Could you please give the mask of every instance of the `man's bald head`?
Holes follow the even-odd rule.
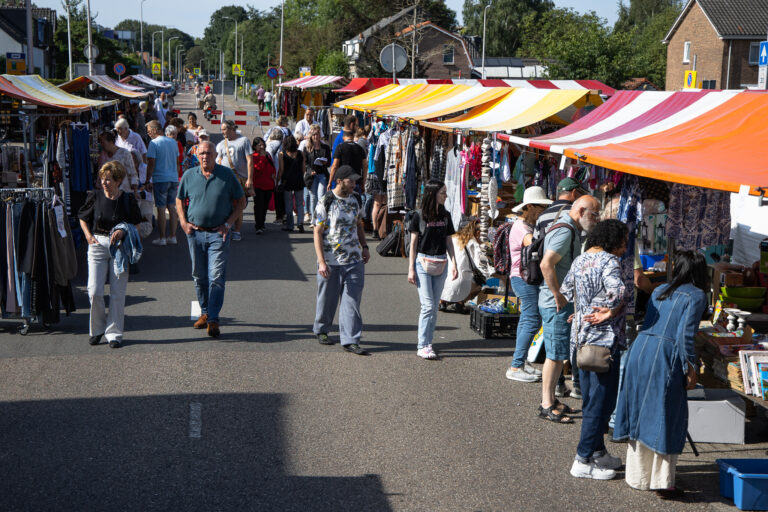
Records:
[[[595,197],[588,195],[584,195],[577,199],[573,204],[570,211],[570,215],[573,220],[583,231],[588,232],[596,225],[599,220],[599,215],[601,207],[600,201]]]

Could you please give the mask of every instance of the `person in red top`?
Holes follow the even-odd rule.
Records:
[[[210,85],[208,84],[206,84],[204,90],[204,94],[207,95],[210,93],[211,89]]]
[[[252,159],[254,168],[253,178],[254,200],[254,215],[256,234],[263,234],[265,229],[265,220],[269,202],[275,187],[275,180],[276,170],[271,157],[266,150],[266,144],[263,138],[259,137],[255,137],[252,142],[253,155]]]

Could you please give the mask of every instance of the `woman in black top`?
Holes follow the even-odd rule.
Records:
[[[424,359],[438,359],[432,345],[440,299],[447,275],[447,266],[451,267],[452,279],[457,279],[458,275],[453,247],[450,238],[455,232],[451,217],[444,206],[447,196],[445,183],[432,179],[427,182],[424,191],[421,210],[415,212],[409,225],[411,236],[408,281],[418,287],[421,309],[418,328],[418,336],[417,355]]]
[[[312,125],[309,130],[306,144],[304,152],[304,158],[307,167],[311,169],[312,180],[304,182],[309,190],[310,198],[309,211],[311,219],[309,224],[314,227],[315,221],[315,211],[318,199],[326,193],[329,174],[328,167],[331,162],[331,148],[321,140],[321,134],[319,125]]]
[[[78,213],[81,228],[88,243],[88,283],[87,287],[90,301],[90,345],[97,345],[104,335],[112,348],[117,348],[121,345],[123,333],[125,295],[128,279],[128,270],[118,275],[109,248],[122,243],[127,236],[123,229],[115,229],[119,224],[124,223],[136,225],[142,221],[139,206],[133,194],[122,191],[119,187],[126,174],[125,168],[117,160],[105,164],[99,171],[101,190],[93,190],[89,192],[85,203]],[[110,294],[109,315],[105,313],[104,292],[104,284],[109,274]]]
[[[284,195],[287,221],[283,231],[293,231],[294,223],[294,201],[295,199],[296,223],[300,232],[304,232],[303,223],[303,198],[305,163],[302,152],[298,151],[298,145],[293,135],[289,135],[284,138],[283,149],[279,154],[278,185],[278,191],[282,191]]]

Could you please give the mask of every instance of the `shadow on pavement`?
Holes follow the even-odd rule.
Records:
[[[205,511],[220,510],[340,511],[391,510],[378,475],[344,476],[298,476],[286,474],[286,443],[281,427],[282,396],[277,394],[207,394],[17,402],[0,404],[0,444],[3,448],[0,472],[0,507],[4,510],[139,510],[144,511],[165,510]],[[199,438],[191,437],[198,431],[196,418],[200,419]]]

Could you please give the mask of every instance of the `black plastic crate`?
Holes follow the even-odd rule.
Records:
[[[501,313],[497,314],[484,311],[476,307],[472,307],[470,314],[470,327],[482,337],[486,339],[495,338],[516,338],[516,331],[519,320],[519,315],[515,314]]]

